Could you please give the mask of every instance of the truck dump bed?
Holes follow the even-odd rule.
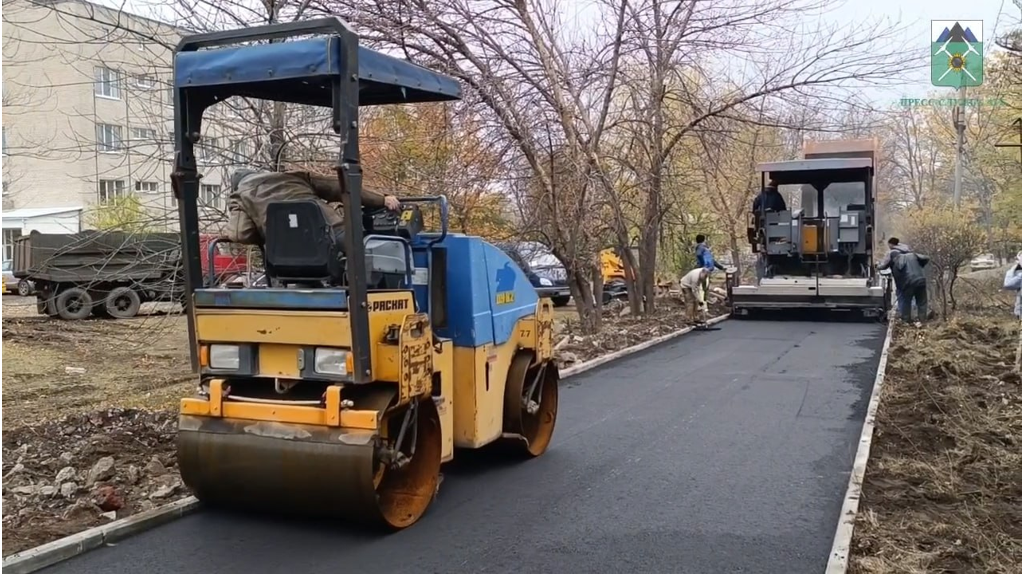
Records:
[[[803,148],[804,159],[852,158],[868,158],[877,166],[877,158],[878,142],[874,139],[854,140],[810,141],[805,142]]]
[[[157,233],[135,234],[116,232],[85,231],[73,234],[45,234],[34,232],[18,240],[15,244],[13,262],[13,273],[17,278],[58,283],[86,283],[116,281],[143,281],[157,279],[172,273],[180,264],[180,236],[175,233]]]

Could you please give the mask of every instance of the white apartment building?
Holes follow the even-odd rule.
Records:
[[[173,103],[171,99],[171,56],[182,30],[160,22],[78,0],[5,0],[3,12],[3,242],[5,255],[14,237],[31,232],[33,219],[22,214],[63,208],[80,210],[83,230],[110,216],[101,214],[120,198],[134,196],[145,210],[146,223],[157,231],[177,228],[177,214],[169,177],[173,155]],[[227,172],[247,157],[245,137],[226,127],[232,123],[217,115],[205,124],[200,157],[202,180],[200,199],[208,226],[224,218]]]

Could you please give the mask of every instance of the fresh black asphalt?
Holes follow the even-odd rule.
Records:
[[[727,321],[711,331],[692,333],[648,351],[563,381],[556,439],[544,457],[513,465],[490,454],[458,452],[456,462],[447,466],[438,500],[418,525],[393,535],[373,535],[324,524],[204,511],[48,569],[47,573],[213,574],[486,573],[821,573],[826,565],[884,335],[883,325],[856,323]]]

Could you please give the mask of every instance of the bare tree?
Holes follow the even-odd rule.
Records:
[[[644,160],[627,166],[629,180],[641,188],[639,279],[647,311],[653,310],[658,238],[666,211],[665,200],[666,170],[674,153],[690,134],[720,130],[719,118],[744,120],[745,107],[764,98],[782,99],[812,93],[820,104],[843,99],[843,87],[862,82],[887,80],[912,60],[901,48],[882,56],[869,50],[872,44],[892,34],[872,21],[855,28],[824,27],[815,32],[799,29],[798,15],[828,7],[829,1],[778,0],[767,2],[717,2],[642,0],[629,3],[624,38],[625,63],[621,89],[627,102],[619,121]],[[739,73],[723,82],[721,69],[737,67]],[[732,89],[715,89],[724,83]]]

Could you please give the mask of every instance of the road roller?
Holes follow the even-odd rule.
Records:
[[[448,232],[448,205],[444,197],[407,198],[398,211],[363,210],[358,140],[358,106],[459,100],[461,87],[455,79],[360,46],[357,35],[340,19],[330,18],[185,37],[178,45],[174,57],[175,155],[172,185],[178,201],[188,299],[187,311],[193,368],[200,381],[195,395],[181,399],[177,453],[182,480],[204,504],[351,521],[395,531],[420,520],[439,491],[442,464],[452,460],[457,449],[476,449],[501,442],[500,452],[527,459],[544,454],[553,438],[558,402],[558,370],[552,359],[553,304],[539,297],[521,270],[503,251],[478,237]],[[326,108],[341,145],[334,171],[344,198],[344,238],[337,240],[318,203],[311,201],[268,202],[261,247],[267,280],[242,288],[212,287],[202,279],[202,257],[212,257],[217,243],[200,253],[198,195],[200,178],[193,149],[200,143],[204,114],[226,99],[242,97]],[[431,229],[424,228],[425,211],[440,213]]]

